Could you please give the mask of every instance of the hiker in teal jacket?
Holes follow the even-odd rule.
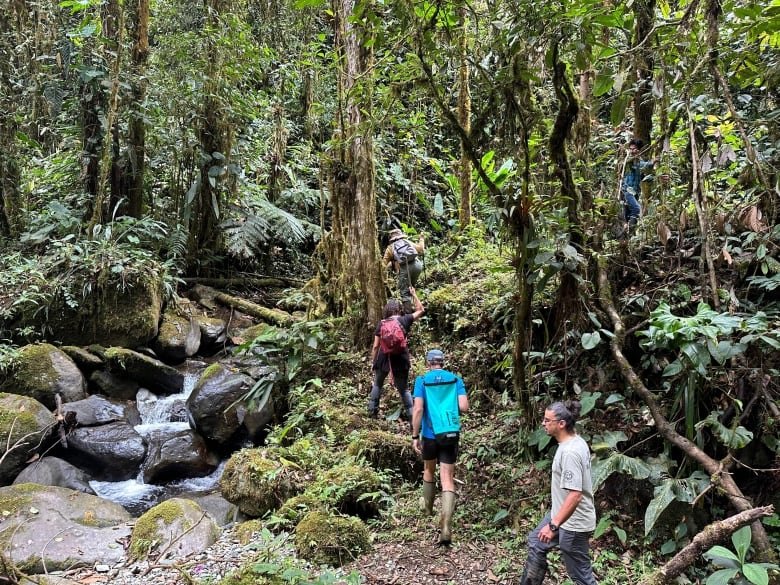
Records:
[[[423,511],[432,516],[435,495],[436,465],[440,463],[440,477],[442,492],[439,542],[446,545],[451,542],[451,525],[456,499],[454,480],[454,470],[459,448],[460,413],[465,412],[469,405],[463,380],[458,376],[444,368],[444,355],[441,350],[433,349],[426,354],[427,373],[416,378],[414,390],[414,406],[412,420],[412,431],[413,449],[422,456],[424,464],[423,481]]]

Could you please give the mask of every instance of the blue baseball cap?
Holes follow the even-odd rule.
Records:
[[[444,355],[442,351],[438,349],[432,349],[427,352],[426,357],[426,362],[444,361]]]

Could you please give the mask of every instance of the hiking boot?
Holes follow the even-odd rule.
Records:
[[[424,514],[428,516],[432,516],[435,496],[436,492],[436,486],[435,482],[431,482],[423,481],[423,488],[422,509]]]
[[[542,585],[547,571],[547,565],[546,561],[540,563],[535,561],[529,557],[526,564],[523,574],[520,581],[520,585]]]
[[[439,544],[444,546],[451,544],[452,532],[452,517],[454,512],[456,500],[456,493],[451,491],[443,491],[441,497],[441,511]]]

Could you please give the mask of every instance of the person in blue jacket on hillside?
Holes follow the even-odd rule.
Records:
[[[630,227],[636,226],[641,210],[638,200],[641,194],[641,184],[643,180],[652,180],[652,172],[655,163],[651,161],[645,161],[640,158],[641,152],[645,145],[644,141],[640,139],[632,139],[628,145],[628,156],[621,185],[621,197],[624,204],[625,218]]]
[[[469,404],[463,379],[444,368],[444,353],[438,349],[432,349],[426,353],[427,372],[415,379],[412,424],[413,449],[422,456],[424,465],[423,478],[423,511],[429,515],[433,515],[437,461],[440,465],[440,479],[442,489],[439,544],[450,545],[452,532],[451,524],[456,498],[454,479],[454,470],[459,448],[460,414],[467,411]]]

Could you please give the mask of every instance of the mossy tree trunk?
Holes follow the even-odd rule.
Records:
[[[149,51],[149,41],[148,36],[150,9],[149,0],[137,0],[133,16],[133,45],[131,59],[132,76],[130,114],[128,133],[128,156],[126,178],[127,211],[129,215],[138,218],[143,214],[144,206],[144,180],[146,149],[146,128],[143,109],[147,90],[147,82],[145,74]]]
[[[373,55],[370,30],[358,28],[354,20],[355,0],[333,0],[335,54],[337,58],[338,84],[337,138],[332,171],[330,204],[332,216],[331,231],[323,240],[327,261],[325,280],[325,292],[332,309],[338,314],[351,313],[355,319],[355,342],[369,341],[375,323],[380,319],[385,296],[380,259],[376,221],[376,198],[374,187],[373,141],[370,128],[371,104],[373,88],[371,71]],[[366,5],[363,10],[372,9]]]
[[[224,204],[226,191],[230,189],[231,182],[226,177],[232,142],[232,131],[227,119],[222,97],[223,87],[222,71],[223,63],[223,53],[219,41],[223,18],[232,8],[231,0],[207,0],[206,5],[206,16],[204,24],[204,53],[207,57],[207,70],[204,77],[203,100],[200,114],[201,124],[199,130],[200,154],[199,184],[191,205],[189,236],[189,263],[192,268],[197,265],[204,252],[216,250],[222,244],[218,224]]]
[[[469,80],[468,45],[468,15],[466,2],[462,0],[458,6],[459,29],[458,44],[459,67],[458,74],[458,119],[466,134],[471,134],[471,97]],[[472,166],[462,138],[459,171],[460,194],[459,215],[459,223],[462,230],[472,222],[471,179]]]
[[[562,199],[566,202],[569,237],[568,242],[579,254],[583,251],[583,231],[579,216],[579,195],[574,183],[573,176],[566,149],[566,142],[579,111],[579,107],[567,74],[567,67],[559,58],[559,45],[556,41],[552,48],[553,60],[553,83],[559,107],[549,142],[551,156],[555,166],[555,172],[560,182]],[[580,290],[579,263],[576,268],[564,270],[560,276],[560,284],[552,311],[551,331],[555,337],[560,337],[565,333],[568,323],[575,326],[581,321],[583,304]]]
[[[634,136],[643,140],[646,144],[650,143],[652,131],[652,121],[654,106],[654,100],[652,91],[654,80],[653,72],[654,64],[654,54],[652,44],[652,37],[654,29],[653,22],[657,0],[636,0],[633,5],[636,21],[634,35],[635,70],[637,87],[634,99]]]

